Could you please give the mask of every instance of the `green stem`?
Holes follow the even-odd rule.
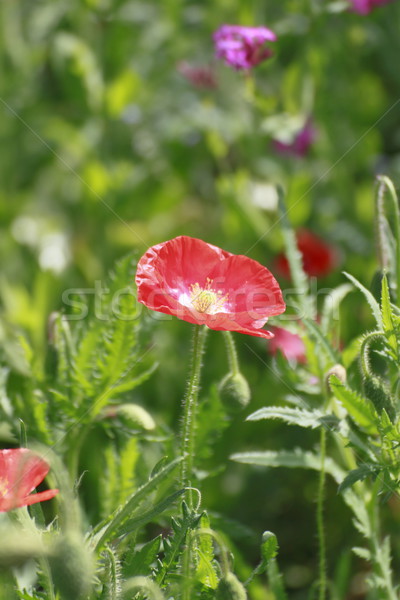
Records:
[[[399,204],[395,188],[392,182],[388,177],[384,176],[378,176],[378,180],[380,183],[380,187],[378,190],[378,195],[383,185],[389,191],[393,206],[394,212],[394,232],[396,244],[396,287],[397,299],[400,299],[400,211]]]
[[[291,278],[294,285],[295,291],[299,299],[298,304],[301,318],[307,317],[313,320],[315,311],[314,301],[310,293],[309,281],[303,267],[303,259],[298,247],[295,233],[288,218],[288,213],[285,202],[282,189],[278,186],[279,203],[278,201],[279,211],[279,221],[281,222],[282,234],[284,239],[285,251],[289,266]]]
[[[223,333],[225,342],[227,355],[230,372],[234,375],[238,374],[240,372],[238,358],[236,349],[233,337],[230,331],[224,331]]]
[[[371,535],[370,543],[373,566],[377,576],[383,583],[385,589],[381,598],[387,600],[398,600],[397,594],[393,586],[390,563],[386,558],[386,552],[383,552],[382,543],[380,539],[380,531],[379,516],[377,504],[377,500],[381,483],[378,477],[373,487],[371,495],[371,499],[369,503],[365,502],[369,518]]]
[[[319,600],[325,600],[327,587],[326,568],[326,543],[324,525],[324,513],[323,515],[324,505],[325,471],[326,439],[326,431],[324,427],[321,427],[320,436],[320,443],[321,465],[319,477],[317,504],[317,533],[319,545]]]
[[[369,355],[369,347],[371,343],[376,340],[380,340],[384,339],[384,334],[379,332],[371,332],[364,337],[361,344],[360,351],[360,360],[362,372],[365,377],[374,377],[374,373],[371,371]]]
[[[181,483],[182,487],[190,487],[190,483],[192,478],[193,464],[195,445],[195,433],[197,402],[198,398],[200,377],[202,362],[202,357],[207,328],[201,325],[195,325],[193,339],[193,344],[191,370],[183,403],[184,407],[184,412],[181,436],[181,453],[182,457],[181,478]],[[189,496],[189,504],[192,505],[192,495],[190,491]]]

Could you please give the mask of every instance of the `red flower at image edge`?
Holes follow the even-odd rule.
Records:
[[[49,470],[49,465],[41,458],[28,449],[24,448],[19,448],[15,449],[10,449],[0,450],[0,512],[5,512],[15,508],[36,503],[53,498],[58,493],[58,489],[53,489],[34,494],[30,494],[43,480],[46,476]]]
[[[274,356],[279,350],[287,360],[295,360],[300,363],[306,363],[306,352],[304,343],[300,336],[283,328],[278,327],[274,327],[272,329],[274,336],[269,343],[269,350]]]
[[[336,250],[310,231],[306,230],[301,230],[297,232],[297,240],[298,248],[302,256],[304,272],[311,277],[322,277],[327,275],[335,269],[338,262],[338,258]],[[283,253],[278,255],[275,261],[275,268],[285,278],[290,279],[290,273],[289,264],[286,257]]]
[[[150,309],[171,315],[194,324],[205,325],[214,330],[236,331],[242,333],[265,338],[274,337],[271,332],[261,329],[270,316],[281,314],[286,308],[279,285],[269,270],[257,262],[243,255],[235,255],[198,239],[185,236],[181,236],[149,248],[139,261],[136,276],[138,300]]]

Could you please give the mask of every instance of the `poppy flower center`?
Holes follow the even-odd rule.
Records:
[[[192,305],[197,311],[201,313],[214,314],[222,309],[228,297],[227,295],[223,295],[221,291],[215,291],[211,286],[213,281],[208,278],[206,284],[203,288],[197,283],[191,284],[190,299]]]

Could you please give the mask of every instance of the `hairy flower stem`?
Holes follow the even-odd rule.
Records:
[[[192,476],[195,442],[196,415],[202,359],[207,328],[201,325],[195,325],[194,328],[192,358],[190,374],[183,403],[184,411],[181,435],[181,454],[183,458],[181,470],[181,483],[182,487],[190,487]],[[192,508],[192,493],[190,490],[188,496],[190,508]]]
[[[317,502],[317,533],[319,545],[319,600],[325,600],[327,587],[326,568],[326,544],[324,524],[324,516],[323,512],[324,508],[324,499],[325,479],[326,475],[325,470],[326,440],[326,430],[322,425],[320,432],[320,445],[321,465],[319,479]]]
[[[380,194],[383,200],[383,193],[386,188],[389,192],[390,198],[392,202],[394,217],[394,230],[396,259],[395,272],[397,289],[396,290],[398,300],[400,297],[400,210],[399,203],[395,188],[391,180],[385,176],[378,176],[379,185],[377,202],[379,202]]]
[[[240,373],[238,358],[236,349],[233,337],[230,331],[224,331],[223,333],[226,347],[228,362],[230,371],[233,375]]]

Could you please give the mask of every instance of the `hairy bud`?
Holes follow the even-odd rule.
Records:
[[[228,373],[221,381],[218,387],[220,397],[224,405],[228,412],[238,412],[246,407],[250,401],[251,397],[250,389],[247,381],[241,373]]]
[[[49,558],[52,575],[55,586],[59,590],[62,600],[79,600],[85,598],[89,593],[92,581],[93,569],[93,562],[91,554],[89,550],[84,544],[82,538],[76,534],[71,533],[59,539],[53,547],[53,551]]]
[[[334,375],[338,378],[341,383],[346,383],[347,378],[347,374],[346,370],[343,366],[339,364],[336,364],[332,367],[331,367],[327,373],[325,378],[327,386],[329,391],[331,391],[330,384],[330,378],[333,374]]]

